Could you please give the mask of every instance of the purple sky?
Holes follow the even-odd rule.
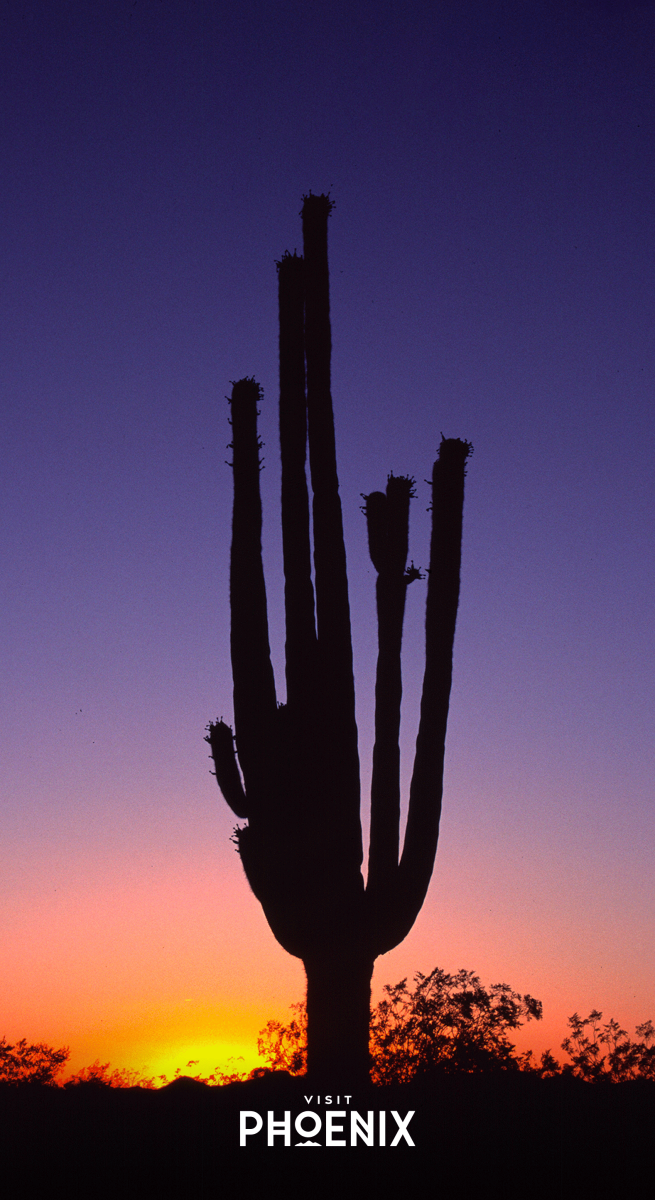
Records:
[[[281,572],[278,510],[276,257],[301,245],[301,194],[329,190],[337,205],[329,223],[335,420],[351,584],[363,777],[368,779],[375,651],[374,572],[367,557],[360,494],[381,488],[390,470],[418,478],[409,554],[426,566],[428,477],[441,434],[472,440],[442,834],[431,894],[409,940],[376,968],[379,983],[434,966],[471,968],[545,999],[565,1036],[560,1015],[597,1006],[630,1027],[655,1015],[653,849],[653,201],[654,3],[510,2],[186,3],[161,0],[25,1],[2,14],[3,436],[2,812],[3,894],[0,927],[11,966],[0,993],[9,1035],[75,1037],[45,1020],[44,978],[95,979],[78,1014],[92,1014],[117,985],[116,962],[169,951],[160,893],[176,912],[202,912],[217,938],[181,931],[167,978],[190,996],[234,987],[235,1003],[257,1005],[247,990],[265,928],[228,840],[234,820],[217,793],[202,739],[207,719],[231,715],[227,586],[231,499],[226,395],[232,380],[253,373],[263,386],[265,540],[271,627],[281,688]],[[408,776],[420,689],[423,585],[414,584],[406,622],[404,746]],[[267,1012],[299,998],[302,975],[269,936],[271,960],[257,992]],[[80,925],[88,895],[138,893],[140,939],[127,944],[115,906]],[[44,976],[26,948],[45,929],[57,930],[57,957]],[[136,968],[124,1001],[127,1022],[149,1002]],[[235,931],[228,934],[220,897],[229,895]],[[198,878],[213,880],[203,901],[193,891]],[[102,949],[87,963],[85,947],[94,936]]]

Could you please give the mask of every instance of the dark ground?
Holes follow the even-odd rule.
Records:
[[[57,1195],[93,1200],[104,1197],[178,1197],[182,1200],[213,1200],[228,1195],[345,1196],[406,1196],[413,1191],[424,1197],[490,1198],[501,1197],[640,1200],[655,1199],[655,1083],[590,1085],[574,1079],[539,1080],[525,1075],[498,1077],[450,1077],[421,1088],[377,1089],[353,1095],[350,1107],[365,1115],[369,1109],[416,1113],[408,1127],[416,1146],[305,1148],[294,1147],[293,1118],[307,1108],[324,1116],[326,1106],[305,1102],[302,1094],[311,1094],[306,1081],[281,1075],[215,1089],[183,1079],[163,1090],[116,1089],[90,1084],[67,1089],[0,1085],[0,1192],[10,1200]],[[243,1108],[265,1114],[270,1108],[280,1120],[286,1108],[292,1113],[292,1145],[267,1148],[265,1131],[239,1148],[239,1112]],[[389,1142],[396,1130],[395,1121],[388,1115]]]

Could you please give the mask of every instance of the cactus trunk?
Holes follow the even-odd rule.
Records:
[[[356,1087],[367,1082],[370,1070],[369,1039],[371,984],[374,963],[365,946],[355,946],[305,957],[308,1050],[307,1073],[321,1091],[343,1092],[347,1086]]]

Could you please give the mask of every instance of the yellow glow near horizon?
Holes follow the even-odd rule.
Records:
[[[121,1069],[137,1070],[147,1077],[166,1076],[170,1081],[179,1068],[179,1074],[208,1077],[218,1071],[224,1074],[248,1072],[255,1067],[264,1065],[257,1053],[257,1034],[272,1014],[262,1014],[249,1008],[241,1011],[229,1011],[216,1005],[189,1006],[188,1010],[173,1007],[169,1010],[150,1011],[139,1019],[80,1031],[71,1040],[71,1055],[65,1070],[65,1077],[97,1061],[110,1064],[110,1070]]]
[[[218,1071],[224,1074],[247,1073],[256,1067],[265,1065],[258,1056],[255,1038],[217,1038],[207,1034],[195,1036],[187,1030],[169,1031],[153,1030],[149,1033],[145,1029],[135,1036],[125,1031],[114,1031],[103,1036],[89,1035],[77,1039],[63,1074],[64,1079],[97,1061],[109,1065],[109,1070],[134,1070],[149,1078],[165,1075],[170,1082],[178,1069],[181,1075],[201,1076],[206,1078]]]

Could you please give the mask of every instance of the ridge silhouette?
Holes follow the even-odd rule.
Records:
[[[412,563],[407,569],[409,508],[414,480],[389,474],[385,491],[363,497],[371,558],[378,574],[376,591],[379,639],[377,667],[368,882],[364,885],[359,766],[349,600],[330,378],[331,343],[327,229],[332,200],[310,192],[303,201],[303,257],[286,253],[278,263],[283,555],[285,586],[287,704],[278,706],[271,662],[261,541],[260,450],[256,419],[262,390],[252,377],[233,383],[231,405],[234,494],[230,572],[231,638],[235,733],[221,720],[207,726],[217,782],[233,812],[248,823],[236,828],[234,836],[246,875],[279,944],[303,961],[307,980],[308,1074],[316,1080],[365,1081],[369,1076],[370,990],[374,959],[404,940],[422,906],[433,870],[441,808],[445,735],[452,675],[452,652],[459,592],[465,462],[472,448],[466,440],[442,438],[432,475],[432,530],[426,606],[426,658],[420,716],[404,846],[399,846],[400,792],[401,641],[407,586],[421,575]],[[305,468],[308,448],[312,512]]]

